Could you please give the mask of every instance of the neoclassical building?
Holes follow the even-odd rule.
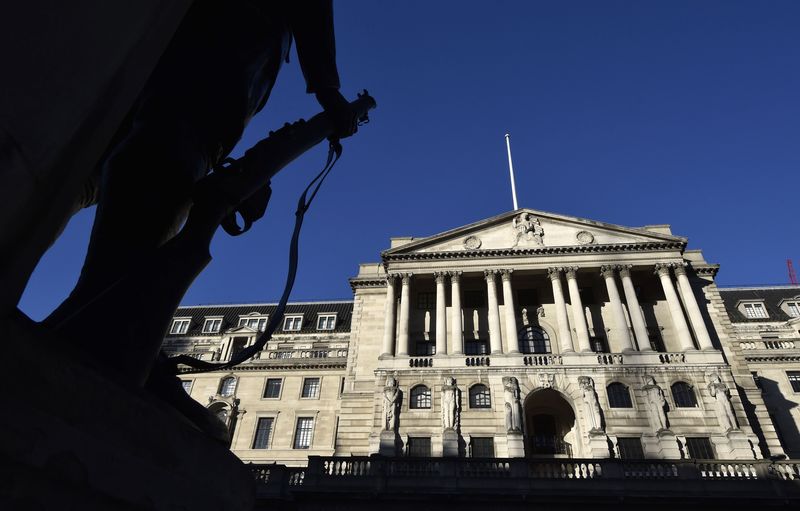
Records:
[[[641,459],[675,460],[686,459],[758,460],[797,452],[797,436],[780,435],[770,418],[775,416],[751,372],[767,375],[768,359],[756,363],[743,355],[746,341],[731,312],[729,294],[715,286],[718,265],[706,262],[700,251],[687,249],[687,239],[673,234],[667,224],[632,228],[523,208],[433,236],[393,238],[377,262],[362,264],[351,281],[353,301],[291,304],[280,328],[261,355],[226,373],[185,374],[184,384],[192,397],[212,408],[231,430],[231,449],[244,461],[300,466],[312,456],[356,457],[377,454],[414,458]],[[163,347],[168,351],[221,361],[251,343],[274,311],[274,304],[181,307]],[[798,338],[796,322],[783,335]]]

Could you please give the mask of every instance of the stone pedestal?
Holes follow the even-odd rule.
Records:
[[[589,456],[592,458],[609,458],[610,456],[609,443],[608,438],[604,431],[600,430],[593,430],[588,433],[588,440]]]
[[[521,432],[507,432],[507,440],[508,458],[521,458],[525,457],[524,438]]]
[[[713,438],[712,440],[714,443],[718,458],[723,459],[750,460],[755,459],[754,451],[750,442],[745,433],[740,430],[729,430],[724,437]]]
[[[442,437],[442,455],[445,457],[458,457],[459,451],[458,440],[459,440],[457,432],[449,427],[448,429],[444,430]]]
[[[677,438],[673,432],[667,429],[662,429],[654,436],[646,436],[642,438],[644,448],[645,458],[650,459],[681,459],[681,454]]]
[[[123,388],[84,365],[61,342],[27,321],[2,319],[0,323],[6,357],[15,362],[6,365],[6,381],[24,382],[24,397],[15,401],[13,413],[0,414],[0,458],[7,469],[4,487],[11,500],[8,509],[127,509],[172,510],[176,509],[245,511],[253,508],[255,497],[255,480],[249,469],[224,446],[210,439],[170,407],[143,390]]]
[[[388,456],[397,456],[397,434],[393,431],[387,431],[385,430],[380,432],[379,447],[378,451],[380,455]]]

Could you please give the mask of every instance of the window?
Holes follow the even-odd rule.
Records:
[[[618,382],[613,382],[607,386],[607,392],[610,408],[633,408],[633,406],[628,386]]]
[[[282,378],[268,378],[266,382],[263,398],[277,399],[280,398],[282,383]]]
[[[487,341],[483,340],[474,340],[472,341],[466,341],[464,347],[466,355],[481,355],[488,354],[489,350]]]
[[[219,394],[223,396],[232,396],[236,389],[236,377],[230,376],[225,378],[221,381]]]
[[[190,393],[192,386],[192,380],[181,380],[181,384],[183,389],[188,393],[186,394]]]
[[[202,330],[203,333],[216,333],[220,331],[222,322],[222,318],[206,318]]]
[[[686,438],[686,445],[688,452],[688,457],[696,459],[715,459],[713,448],[708,437],[695,437],[693,438]]]
[[[299,331],[302,326],[302,316],[286,316],[284,320],[283,329],[285,331]]]
[[[320,389],[320,378],[305,378],[304,377],[301,398],[318,398]]]
[[[322,315],[322,314],[318,316],[317,325],[317,330],[334,330],[336,321],[336,314],[328,314]]]
[[[415,355],[420,356],[426,356],[435,355],[436,351],[435,343],[427,341],[417,341],[416,344]]]
[[[434,292],[421,292],[417,294],[417,309],[427,310],[431,310],[435,308],[435,300],[436,296]]]
[[[605,338],[598,336],[590,337],[590,345],[593,351],[597,353],[607,353],[608,351]]]
[[[185,334],[188,330],[191,320],[189,319],[174,319],[172,326],[170,330],[170,334]]]
[[[617,443],[620,459],[644,459],[644,454],[641,441],[639,437],[618,437]]]
[[[408,440],[408,446],[407,455],[413,457],[431,457],[431,441],[430,437],[410,437]]]
[[[788,314],[793,317],[800,317],[800,302],[789,302],[785,305],[787,305]]]
[[[410,409],[431,409],[431,392],[429,388],[423,385],[419,385],[411,388],[411,397],[409,405]]]
[[[254,449],[267,449],[269,444],[270,435],[273,428],[274,418],[269,417],[269,418],[262,417],[258,419],[255,436],[252,447]]]
[[[234,337],[231,341],[230,358],[232,358],[245,348],[248,341],[248,337]]]
[[[766,310],[762,303],[744,303],[743,306],[746,318],[768,318]]]
[[[476,384],[469,388],[469,404],[470,408],[491,408],[491,396],[489,388],[485,385],[481,384]]]
[[[659,327],[647,327],[648,335],[648,339],[651,349],[658,352],[665,352],[663,341]]]
[[[465,290],[463,296],[463,300],[462,307],[467,309],[471,309],[482,308],[486,307],[485,302],[486,298],[484,292],[479,290]]]
[[[293,447],[294,449],[309,449],[311,446],[313,427],[314,420],[313,417],[298,417],[297,422]]]
[[[533,353],[550,353],[551,349],[550,340],[548,334],[542,329],[538,327],[528,327],[522,331],[519,336],[520,350],[524,353],[528,354]]]
[[[787,371],[787,377],[790,384],[794,392],[800,392],[800,371]]]
[[[266,316],[253,316],[249,317],[244,317],[240,318],[238,326],[245,326],[257,331],[265,331],[267,325],[268,317]]]
[[[495,455],[493,438],[489,437],[472,437],[471,442],[471,457],[478,458],[493,458]]]
[[[692,387],[688,384],[684,382],[676,382],[671,387],[673,397],[676,407],[685,407],[690,408],[697,407],[696,397]]]

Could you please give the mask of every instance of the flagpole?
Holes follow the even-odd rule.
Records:
[[[515,180],[510,145],[510,136],[507,132],[505,135],[507,149],[509,170],[510,176],[512,195],[513,202],[513,206],[514,210],[518,210],[517,195],[516,196]]]

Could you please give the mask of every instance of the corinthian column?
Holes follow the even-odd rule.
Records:
[[[436,283],[436,355],[442,355],[446,354],[447,350],[446,346],[447,342],[446,321],[446,303],[445,286],[446,272],[438,272],[434,274]]]
[[[396,294],[395,283],[396,275],[390,274],[386,276],[387,284],[387,289],[385,309],[385,318],[384,333],[382,347],[382,355],[393,355],[394,353],[396,318]]]
[[[677,264],[674,269],[677,279],[679,289],[683,298],[692,328],[701,350],[715,350],[708,332],[699,307],[687,276],[684,264]]]
[[[505,308],[505,316],[507,343],[510,349],[510,353],[519,353],[519,343],[516,320],[512,286],[511,285],[511,275],[513,270],[509,269],[507,270],[501,270],[501,274],[503,293]]]
[[[670,264],[655,264],[655,271],[661,282],[666,299],[669,307],[673,325],[682,351],[691,351],[695,350],[689,329],[683,314],[679,300],[674,288],[670,275]]]
[[[631,265],[624,265],[620,267],[620,274],[629,314],[638,345],[640,351],[652,351],[646,326],[631,278],[630,273]]]
[[[601,266],[601,272],[605,280],[613,317],[616,328],[615,337],[618,344],[621,348],[623,352],[633,351],[634,349],[630,336],[622,304],[615,280],[615,266]]]
[[[563,292],[560,276],[563,268],[548,268],[548,274],[551,280],[552,287],[556,311],[556,318],[558,325],[560,349],[561,353],[568,352],[573,352],[574,350]]]
[[[398,351],[398,355],[403,356],[408,356],[409,348],[409,328],[410,306],[410,283],[411,273],[402,274],[402,283],[400,305]]]
[[[450,272],[451,286],[451,343],[454,354],[463,354],[463,330],[460,287],[460,281],[461,271]]]
[[[502,354],[502,345],[499,312],[499,308],[496,291],[496,284],[495,275],[496,271],[492,270],[485,270],[485,275],[487,286],[488,308],[488,316],[490,340],[491,354]]]
[[[573,326],[575,329],[577,340],[578,349],[582,352],[591,352],[592,350],[588,333],[588,328],[579,289],[577,282],[577,275],[578,267],[567,267],[566,274],[569,292],[569,296],[573,314]]]

